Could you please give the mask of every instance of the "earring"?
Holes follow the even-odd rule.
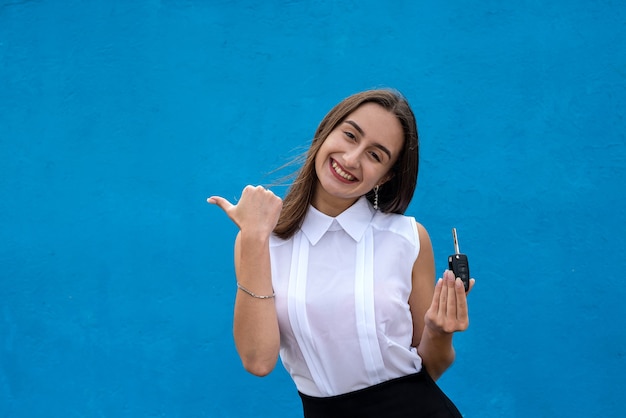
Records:
[[[374,209],[377,210],[379,209],[378,204],[378,195],[379,185],[376,185],[374,188]]]

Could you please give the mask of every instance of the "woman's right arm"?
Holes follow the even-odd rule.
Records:
[[[268,296],[273,294],[269,248],[269,238],[278,220],[282,206],[282,200],[270,191],[261,187],[246,186],[238,203],[234,205],[220,197],[210,197],[208,201],[221,207],[240,229],[235,241],[235,271],[239,285],[255,295]],[[235,301],[233,330],[236,347],[245,369],[256,376],[264,376],[270,373],[275,366],[279,355],[280,339],[274,298],[257,298],[238,288]]]

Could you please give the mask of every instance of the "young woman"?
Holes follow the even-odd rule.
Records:
[[[412,218],[403,215],[413,196],[418,172],[418,137],[415,119],[407,101],[397,92],[390,90],[370,90],[348,97],[333,108],[320,123],[303,165],[283,201],[266,188],[246,186],[236,206],[219,196],[210,197],[207,202],[218,205],[240,229],[235,241],[235,266],[238,290],[235,301],[234,336],[237,349],[246,370],[262,377],[272,371],[279,356],[293,379],[301,397],[305,417],[459,417],[460,413],[434,382],[454,361],[453,332],[466,330],[469,322],[466,295],[462,282],[447,269],[435,285],[434,256],[427,230]]]

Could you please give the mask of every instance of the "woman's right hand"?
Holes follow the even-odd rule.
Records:
[[[269,245],[270,236],[278,221],[282,208],[282,200],[270,191],[260,186],[246,186],[243,190],[241,196],[236,205],[219,196],[211,196],[207,201],[220,207],[235,224],[239,227],[240,231],[235,240],[235,249],[234,253],[235,271],[238,283],[255,294],[268,296],[273,294]],[[277,362],[280,346],[280,336],[274,299],[257,299],[239,290],[236,295],[233,322],[233,331],[236,347],[245,369],[256,376],[265,376],[273,370]]]
[[[269,236],[277,224],[282,208],[282,199],[269,190],[261,186],[252,186],[248,185],[243,189],[241,197],[235,206],[225,198],[217,196],[208,197],[207,202],[216,205],[221,208],[234,223],[243,231],[258,233]]]

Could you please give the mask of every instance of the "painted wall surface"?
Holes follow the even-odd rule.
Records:
[[[262,379],[245,374],[236,355],[231,332],[235,288],[231,247],[236,229],[220,210],[204,202],[213,193],[235,199],[246,184],[270,184],[277,178],[269,173],[305,149],[320,119],[338,100],[363,89],[388,85],[402,91],[413,105],[420,129],[422,158],[417,193],[409,211],[430,230],[440,273],[452,248],[450,227],[458,227],[461,249],[468,254],[477,285],[471,296],[471,329],[456,337],[457,362],[439,382],[467,417],[625,417],[623,394],[626,383],[625,241],[626,105],[626,2],[593,0],[445,2],[395,1],[202,1],[198,0],[80,1],[6,1],[0,5],[0,417],[295,417],[301,408],[295,388],[279,363],[273,375]]]

